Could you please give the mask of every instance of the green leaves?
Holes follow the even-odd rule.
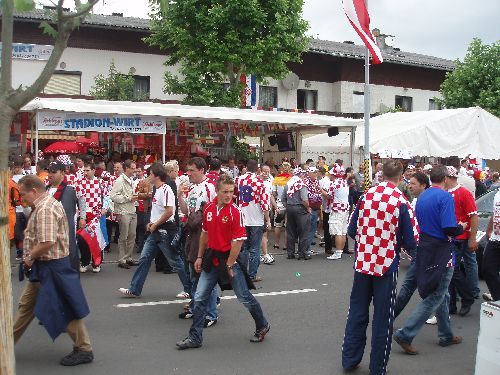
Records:
[[[108,77],[104,77],[102,74],[95,77],[95,81],[89,94],[96,99],[122,101],[131,101],[135,99],[134,90],[134,77],[130,74],[121,74],[116,68],[114,61],[110,64]]]
[[[463,62],[457,60],[455,70],[451,72],[447,73],[445,81],[441,85],[440,91],[444,98],[439,101],[448,108],[458,108],[475,106],[479,106],[487,110],[497,116],[500,116],[500,42],[496,42],[491,45],[483,45],[480,39],[473,39],[469,47]]]
[[[46,34],[50,36],[55,39],[57,37],[58,33],[56,29],[46,21],[42,21],[39,26],[39,28],[41,28],[44,34]]]
[[[35,5],[36,5],[34,0],[14,0],[14,7],[17,11],[21,12],[25,12],[32,11],[34,8],[35,10]]]
[[[239,106],[239,93],[243,88],[239,83],[239,74],[255,74],[260,82],[266,77],[280,79],[288,73],[287,63],[300,61],[302,52],[307,48],[308,38],[304,37],[309,25],[301,17],[303,0],[182,0],[165,4],[152,15],[152,35],[145,40],[150,44],[158,46],[168,52],[167,65],[181,64],[181,78],[167,76],[165,90],[185,94],[190,104],[214,105],[221,102],[230,102],[232,106]],[[224,84],[229,82],[230,90],[222,90]],[[158,6],[161,1],[150,1]],[[190,102],[200,100],[197,104]]]

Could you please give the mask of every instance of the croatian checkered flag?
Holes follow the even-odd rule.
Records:
[[[370,52],[373,59],[372,64],[379,64],[383,62],[382,54],[376,43],[374,38],[370,30],[370,18],[364,0],[342,0],[344,11],[350,23],[362,40]]]

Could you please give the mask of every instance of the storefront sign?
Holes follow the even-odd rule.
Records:
[[[78,113],[52,112],[37,112],[37,122],[39,130],[91,131],[104,132],[121,132],[136,133],[159,134],[165,134],[166,130],[166,124],[165,119],[158,117],[154,117],[130,115],[102,114]]]
[[[18,59],[33,60],[48,60],[52,53],[54,46],[48,45],[41,45],[21,43],[13,43],[12,48],[12,58]],[[0,50],[1,52],[2,45],[0,41]]]

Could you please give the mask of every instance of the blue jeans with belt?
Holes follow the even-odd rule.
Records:
[[[469,251],[468,240],[459,240],[455,242],[457,249],[457,254],[463,259],[465,268],[466,279],[472,292],[473,298],[478,298],[480,293],[479,282],[478,270],[478,266],[476,257],[476,253]],[[460,262],[460,258],[456,258],[457,266]]]
[[[247,238],[244,243],[241,250],[240,257],[243,265],[248,266],[248,273],[251,279],[255,279],[260,263],[261,244],[264,231],[264,226],[246,226],[246,232]]]
[[[393,334],[402,341],[410,344],[424,324],[434,311],[436,315],[438,328],[438,336],[440,342],[447,342],[453,340],[453,333],[451,328],[451,324],[449,316],[449,298],[448,288],[453,275],[454,268],[449,266],[442,275],[437,289],[420,302],[405,323],[403,327]]]
[[[314,239],[314,236],[316,232],[318,224],[319,213],[319,209],[317,210],[312,210],[310,216],[310,227],[308,235],[308,242],[307,253],[309,254],[311,251],[311,246]]]
[[[198,344],[202,343],[203,339],[202,335],[208,306],[213,289],[217,285],[218,277],[216,267],[212,267],[209,273],[203,270],[198,281],[197,289],[194,298],[193,322],[188,336],[192,341]],[[249,290],[246,281],[245,277],[238,263],[233,266],[233,276],[231,284],[239,302],[245,306],[252,316],[255,322],[255,329],[259,330],[267,326],[268,322],[264,316],[262,309],[259,303]]]

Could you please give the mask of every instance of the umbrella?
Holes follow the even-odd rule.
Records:
[[[90,138],[82,137],[78,137],[76,138],[76,142],[82,145],[89,147],[94,148],[99,146],[99,142],[98,135],[97,133],[92,133],[94,134],[91,134]]]
[[[75,142],[67,141],[60,141],[53,143],[45,148],[44,153],[54,153],[73,154],[82,153],[83,151],[82,146],[79,144]]]

